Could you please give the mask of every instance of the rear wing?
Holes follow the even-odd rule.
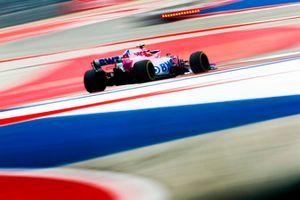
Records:
[[[112,57],[102,58],[94,60],[91,64],[95,71],[102,71],[101,67],[107,65],[115,64],[118,63],[122,62],[122,56],[114,56]]]

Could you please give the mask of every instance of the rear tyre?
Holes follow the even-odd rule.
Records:
[[[149,60],[142,60],[144,61],[140,61],[134,64],[133,70],[134,78],[137,82],[146,82],[155,80],[156,76],[155,75],[155,69],[153,63]]]
[[[106,87],[106,81],[107,81],[105,72],[101,71],[102,72],[97,72],[93,70],[89,70],[85,72],[84,77],[84,81],[85,89],[90,93],[98,92],[100,91],[104,91]]]
[[[207,56],[204,52],[200,51],[199,51],[191,54],[189,62],[190,62],[190,66],[193,72],[193,73],[197,74],[202,72],[206,72],[210,70],[210,66],[209,61]]]

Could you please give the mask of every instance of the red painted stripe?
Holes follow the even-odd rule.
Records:
[[[190,85],[192,86],[181,87],[153,92],[137,95],[126,97],[110,100],[95,103],[78,106],[43,112],[31,114],[26,115],[0,119],[0,124],[1,126],[10,124],[15,123],[26,121],[49,116],[77,110],[88,108],[105,105],[110,104],[122,102],[150,97],[162,95],[184,91],[202,88],[232,83],[244,81],[254,79],[266,77],[275,76],[281,74],[290,73],[295,71],[288,71],[286,72],[276,73],[258,76],[239,79],[219,82],[213,82],[206,84]]]
[[[29,56],[21,57],[17,58],[5,59],[0,60],[0,63],[8,62],[26,59],[41,57],[52,55],[60,54],[64,53],[77,51],[82,50],[86,50],[100,47],[104,47],[109,46],[122,44],[134,42],[158,39],[177,36],[186,35],[190,34],[207,32],[212,31],[223,30],[242,27],[257,25],[261,25],[262,24],[279,22],[291,20],[298,19],[300,18],[300,16],[293,16],[295,17],[290,17],[271,20],[267,20],[263,21],[246,23],[231,25],[205,29],[201,29],[190,31],[162,35],[149,37],[135,39],[131,40],[127,40],[123,41],[100,45],[89,48],[81,48],[73,50],[67,51],[69,50],[52,53],[44,54]]]
[[[96,187],[92,185],[88,185],[83,183],[67,180],[50,178],[19,176],[4,175],[0,175],[0,199],[3,200],[70,200],[68,199],[77,200],[115,200],[117,199],[113,193],[104,188]]]

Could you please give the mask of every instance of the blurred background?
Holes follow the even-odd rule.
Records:
[[[1,8],[0,15],[1,16],[0,20],[0,24],[1,28],[14,25],[25,23],[57,16],[61,14],[60,7],[63,3],[70,2],[70,0],[23,0],[13,0],[9,1],[5,0],[1,0],[0,3]]]

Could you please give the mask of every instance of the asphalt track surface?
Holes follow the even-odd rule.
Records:
[[[175,141],[137,149],[96,159],[81,162],[65,166],[66,169],[87,169],[111,171],[126,173],[148,178],[156,181],[165,187],[172,199],[236,199],[271,198],[274,192],[298,182],[300,175],[299,146],[300,120],[298,108],[299,94],[287,99],[278,98],[279,106],[281,101],[294,102],[295,108],[283,107],[278,110],[288,110],[290,114],[281,114],[285,111],[278,111],[279,119],[269,119],[253,121],[250,125],[241,124],[237,127],[202,135],[185,138]],[[244,23],[300,16],[300,5],[277,8],[267,10],[257,10],[247,13],[236,13],[220,16],[212,16],[205,18],[194,18],[166,24],[151,25],[143,24],[136,25],[136,18],[132,16],[58,32],[12,42],[1,44],[1,59],[5,59],[38,54],[44,54],[79,48],[87,48],[98,45],[134,39],[195,30],[227,26]],[[223,69],[249,65],[265,63],[274,62],[274,58],[281,58],[283,54],[289,55],[287,59],[291,59],[290,55],[299,56],[299,40],[293,41],[296,45],[288,45],[288,48],[283,48],[254,55],[250,57],[239,57],[232,59],[224,59],[219,63]],[[42,70],[30,65],[25,68],[19,69],[13,69],[9,72],[2,72],[1,80],[3,80],[2,87],[7,87],[6,81],[15,84],[16,80],[12,80],[11,76],[23,78],[32,73],[38,73]],[[234,28],[233,31],[250,30],[285,26],[299,28],[300,21],[298,17],[294,19]],[[224,29],[202,34],[202,36],[218,33],[224,33],[231,30]],[[70,95],[75,98],[85,96],[84,92],[78,92]],[[275,101],[271,99],[265,99],[265,105]],[[256,62],[250,59],[263,59]],[[242,108],[241,102],[236,103]],[[124,86],[130,88],[135,86]],[[190,109],[201,109],[196,107]],[[243,104],[247,106],[251,104]],[[187,122],[184,126],[188,126]]]

